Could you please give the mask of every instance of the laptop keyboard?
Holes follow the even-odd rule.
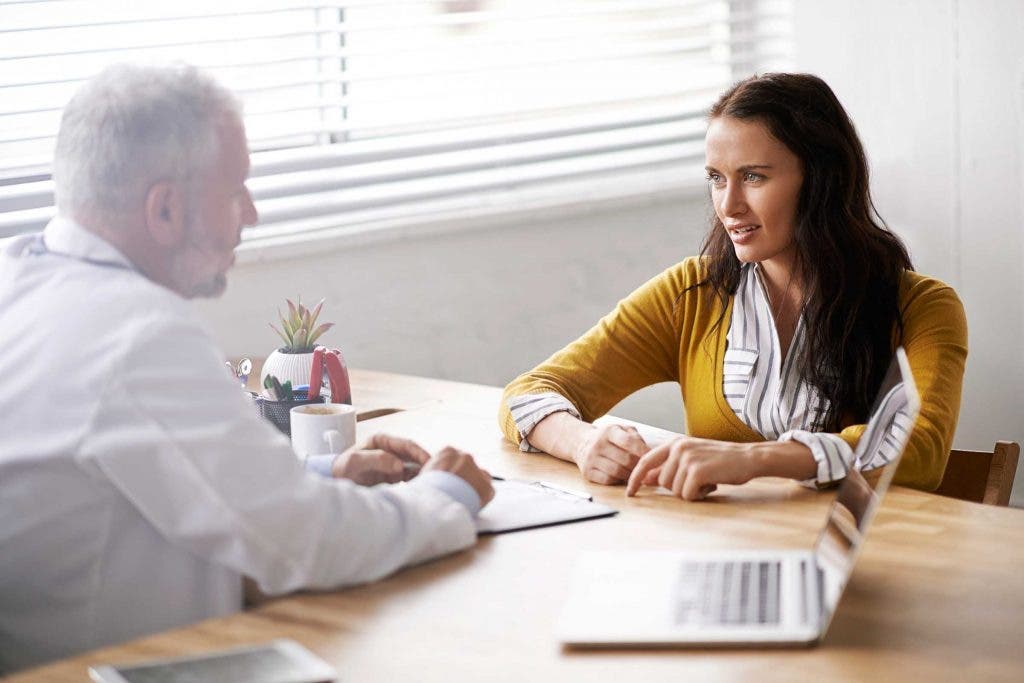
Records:
[[[781,561],[743,561],[739,562],[686,562],[682,565],[678,589],[676,618],[678,624],[723,625],[763,625],[778,624],[780,620],[779,594],[780,590]]]

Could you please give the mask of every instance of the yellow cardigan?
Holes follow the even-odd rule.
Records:
[[[505,387],[498,420],[506,437],[517,444],[521,439],[507,404],[509,397],[549,392],[559,393],[575,405],[584,421],[592,422],[630,394],[646,386],[665,381],[679,382],[689,435],[731,442],[764,441],[763,437],[739,420],[723,396],[723,360],[733,299],[729,299],[721,326],[711,329],[721,313],[721,304],[707,286],[684,291],[702,278],[701,260],[693,256],[661,273],[631,294],[587,333]],[[953,289],[940,281],[907,270],[899,291],[904,320],[902,339],[921,399],[921,411],[895,479],[896,483],[933,491],[941,481],[957,422],[967,350],[967,327],[963,306]],[[839,435],[854,448],[865,425],[847,425]]]

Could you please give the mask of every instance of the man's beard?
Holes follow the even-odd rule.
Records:
[[[219,270],[220,258],[207,247],[197,236],[203,233],[203,229],[196,217],[190,217],[185,227],[186,234],[184,243],[174,256],[171,266],[171,278],[174,284],[174,290],[185,298],[214,298],[223,294],[227,286],[226,273]]]
[[[218,273],[211,278],[203,280],[198,280],[192,283],[192,288],[185,298],[215,298],[220,296],[225,292],[227,285],[226,275],[223,273]]]

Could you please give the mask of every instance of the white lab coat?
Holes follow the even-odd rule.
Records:
[[[68,220],[57,218],[45,229],[45,253],[33,236],[14,239],[0,257],[0,647],[0,673],[94,647],[236,611],[242,604],[241,574],[253,577],[265,592],[276,594],[303,588],[323,589],[375,580],[401,567],[469,546],[476,540],[472,518],[464,507],[429,485],[413,483],[371,489],[306,473],[291,453],[287,439],[258,417],[227,372],[213,340],[184,299],[138,274],[114,247]]]

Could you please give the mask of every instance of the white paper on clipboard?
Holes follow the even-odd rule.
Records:
[[[540,482],[498,479],[492,482],[495,490],[495,497],[480,513],[476,521],[477,532],[481,535],[511,532],[617,515],[617,510],[576,494],[558,489]]]

